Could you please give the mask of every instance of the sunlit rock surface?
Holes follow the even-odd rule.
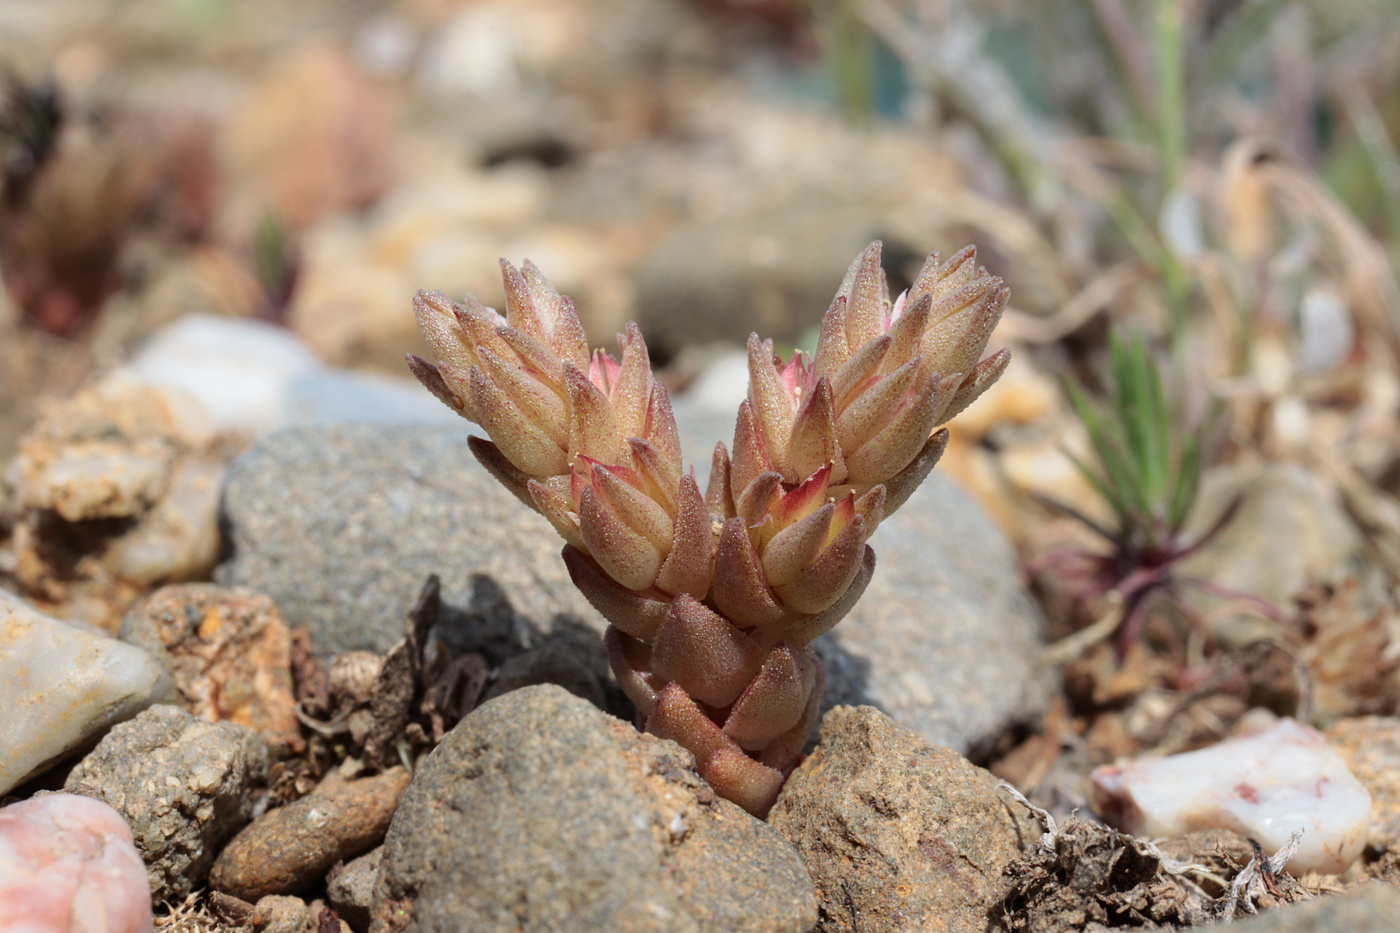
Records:
[[[158,663],[147,653],[133,646],[71,626],[45,615],[14,595],[0,589],[0,712],[0,795],[113,724],[128,719],[153,702],[169,682]]]
[[[1124,831],[1144,837],[1178,837],[1194,831],[1215,828],[1229,829],[1256,840],[1270,854],[1282,847],[1296,828],[1305,830],[1299,850],[1286,868],[1297,875],[1310,871],[1341,873],[1362,851],[1371,819],[1372,797],[1318,731],[1291,719],[1281,719],[1260,731],[1188,753],[1097,768],[1093,774],[1094,805],[1101,815]]]
[[[10,933],[147,933],[153,929],[152,908],[146,873],[127,824],[115,810],[98,800],[66,794],[53,794],[0,808],[0,929]]]

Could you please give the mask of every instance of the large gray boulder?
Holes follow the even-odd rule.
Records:
[[[547,522],[500,488],[471,455],[466,442],[472,426],[445,427],[364,425],[298,429],[269,436],[233,465],[223,499],[230,555],[215,573],[220,584],[250,588],[271,595],[291,626],[309,626],[317,649],[324,653],[366,648],[383,652],[400,637],[403,617],[427,574],[441,574],[447,618],[439,633],[457,646],[482,651],[498,662],[547,642],[571,645],[581,667],[604,667],[600,640],[576,635],[604,631],[605,623],[572,586],[559,555],[562,543]],[[872,583],[852,614],[817,646],[828,667],[827,705],[875,705],[924,737],[962,752],[977,751],[1014,722],[1034,718],[1049,700],[1049,678],[1036,664],[1043,640],[1043,617],[1020,584],[1020,567],[1010,544],[974,501],[936,473],[874,536],[877,567]],[[714,443],[732,433],[733,414],[708,413],[680,403],[677,408],[685,452],[703,479]]]
[[[368,424],[289,429],[269,435],[233,464],[222,500],[229,558],[216,569],[215,580],[226,586],[244,586],[271,596],[290,625],[310,628],[315,649],[323,655],[361,649],[384,653],[402,637],[404,619],[428,574],[440,574],[447,617],[438,634],[464,648],[482,650],[498,660],[533,646],[554,628],[587,625],[601,633],[606,625],[571,583],[559,555],[563,543],[544,518],[522,505],[481,468],[466,443],[473,426],[464,423],[443,427]]]

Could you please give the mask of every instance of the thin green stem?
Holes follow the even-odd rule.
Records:
[[[1155,21],[1155,47],[1157,90],[1157,133],[1161,164],[1160,195],[1163,201],[1182,184],[1186,149],[1186,121],[1184,59],[1184,13],[1181,0],[1158,0]],[[1186,324],[1189,282],[1181,262],[1171,249],[1163,249],[1161,269],[1171,321],[1171,341],[1174,347],[1183,341]]]
[[[1343,105],[1361,143],[1361,147],[1380,190],[1389,234],[1392,265],[1396,275],[1400,275],[1400,156],[1380,114],[1365,92],[1358,88],[1350,88],[1341,95]]]

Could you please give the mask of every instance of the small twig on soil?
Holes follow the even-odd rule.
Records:
[[[1267,892],[1278,896],[1276,877],[1297,852],[1304,830],[1300,828],[1292,833],[1283,847],[1271,857],[1265,859],[1258,844],[1254,845],[1255,854],[1230,885],[1222,911],[1224,919],[1234,919],[1241,905],[1248,913],[1258,913],[1253,899]]]
[[[1025,807],[1041,823],[1045,830],[1040,839],[1038,845],[1041,850],[1047,853],[1053,853],[1056,848],[1056,842],[1059,832],[1056,820],[1050,812],[1032,804],[1025,795],[1007,782],[1002,782],[997,785],[997,790],[1004,790],[1014,799]]]

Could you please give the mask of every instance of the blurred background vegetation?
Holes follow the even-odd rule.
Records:
[[[448,0],[110,0],[0,2],[0,274],[0,454],[6,455],[42,406],[118,363],[151,332],[191,311],[259,319],[295,332],[328,363],[401,375],[404,352],[422,352],[407,301],[418,287],[499,302],[495,258],[532,259],[576,300],[597,343],[636,317],[674,388],[682,391],[756,329],[791,348],[808,340],[850,257],[879,236],[896,286],[928,253],[976,242],[983,262],[1013,287],[1012,305],[995,341],[1016,348],[1016,363],[993,397],[961,420],[945,468],[978,495],[1033,561],[1060,520],[1047,498],[1106,528],[1127,502],[1160,501],[1163,475],[1182,492],[1157,519],[1179,532],[1211,526],[1224,507],[1194,504],[1210,469],[1288,461],[1354,522],[1385,591],[1400,578],[1399,316],[1395,273],[1400,224],[1400,3],[1392,0]],[[1110,333],[1130,335],[1162,398],[1152,405],[1088,404],[1130,390],[1110,361]],[[1162,438],[1147,472],[1116,469],[1113,436]],[[1071,406],[1065,385],[1083,385],[1085,405]]]

